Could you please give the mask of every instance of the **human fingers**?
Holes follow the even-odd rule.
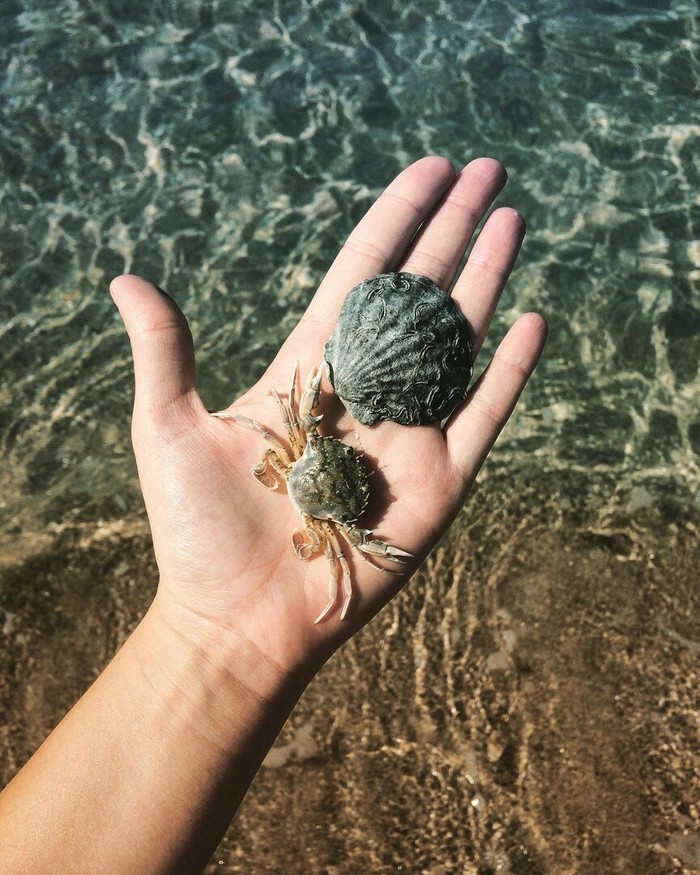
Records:
[[[491,204],[506,182],[507,176],[505,169],[498,161],[485,157],[473,160],[459,173],[454,182],[416,236],[405,259],[401,265],[400,270],[429,277],[441,288],[448,289],[453,280],[476,227]]]
[[[499,299],[516,259],[525,234],[525,222],[516,210],[504,207],[496,210],[490,215],[477,238],[464,268],[453,289],[453,296],[467,317],[473,332],[475,356],[481,348]]]
[[[111,282],[110,291],[122,318],[130,340],[134,360],[135,382],[135,412],[165,420],[179,404],[191,407],[192,402],[201,407],[195,388],[195,361],[192,337],[185,316],[169,296],[147,280],[134,275],[122,275]]]
[[[379,273],[395,270],[416,232],[454,179],[454,170],[449,160],[439,157],[425,157],[411,165],[398,175],[373,204],[346,241],[321,284],[304,317],[305,324],[323,323],[334,324],[347,292],[362,280]]]
[[[547,323],[538,313],[526,313],[516,321],[500,344],[489,364],[469,392],[467,399],[444,430],[448,451],[452,464],[459,474],[463,492],[471,485],[480,467],[512,412],[522,391],[535,368],[545,344],[547,335]]]

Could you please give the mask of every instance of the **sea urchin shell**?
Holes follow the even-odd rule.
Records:
[[[370,425],[382,420],[391,420],[403,424],[427,424],[444,420],[466,396],[473,365],[473,348],[467,321],[451,297],[426,277],[403,272],[377,275],[359,284],[349,292],[342,307],[335,330],[326,345],[324,355],[332,385],[348,410],[360,422]]]

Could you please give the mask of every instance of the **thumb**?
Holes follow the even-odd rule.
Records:
[[[191,401],[195,386],[195,363],[192,336],[185,316],[172,299],[163,291],[151,283],[137,276],[124,275],[112,280],[110,292],[122,318],[130,340],[134,360],[135,382],[135,412],[152,416],[170,412],[178,402]]]

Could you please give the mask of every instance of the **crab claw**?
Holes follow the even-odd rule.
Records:
[[[298,530],[292,533],[291,537],[293,549],[297,557],[304,561],[308,561],[322,549],[322,544],[320,540],[317,536],[311,537],[308,530]]]
[[[407,560],[413,558],[413,554],[396,547],[391,546],[380,540],[370,538],[372,531],[363,529],[348,528],[345,533],[353,546],[358,550],[361,557],[372,566],[387,573],[401,575],[402,571],[386,568],[377,563],[373,557],[381,557],[401,565],[406,564]]]
[[[381,556],[399,563],[405,564],[407,560],[413,558],[413,554],[396,547],[386,544],[379,540],[368,540],[357,545],[359,550],[374,556]]]
[[[304,389],[299,405],[299,413],[300,419],[304,420],[319,404],[321,392],[320,386],[322,378],[322,371],[319,369],[315,369],[310,374]]]

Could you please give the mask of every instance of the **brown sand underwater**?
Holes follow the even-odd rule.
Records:
[[[416,873],[631,874],[700,873],[700,613],[698,529],[700,513],[680,507],[668,496],[637,493],[624,509],[604,514],[590,510],[586,481],[572,477],[547,491],[539,479],[479,484],[451,532],[406,589],[359,637],[342,649],[310,687],[259,774],[240,812],[206,871],[210,873]],[[148,605],[157,578],[144,525],[111,522],[19,536],[4,545],[0,606],[0,694],[5,712],[0,728],[0,762],[3,781],[9,779],[108,660]]]

